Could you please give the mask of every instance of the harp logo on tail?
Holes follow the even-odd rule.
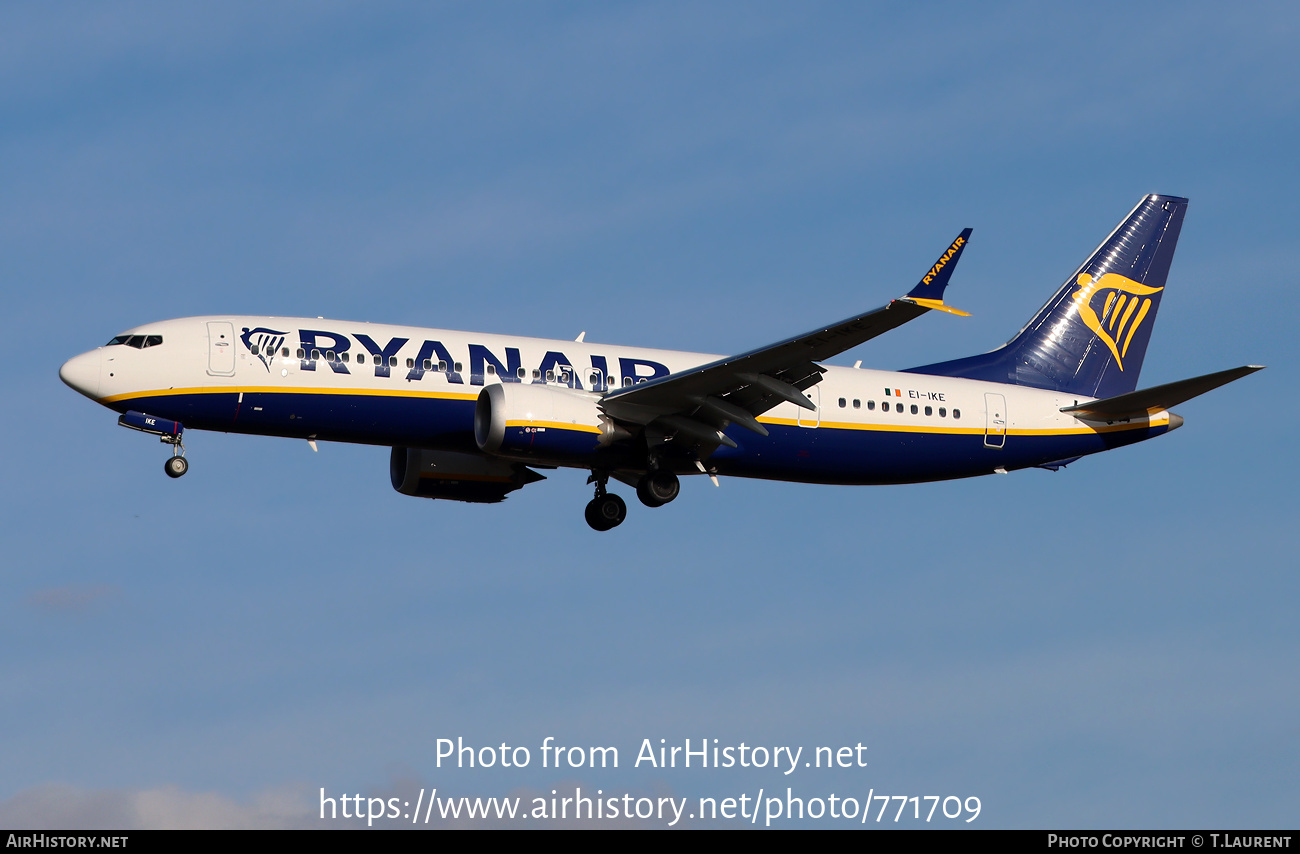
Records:
[[[1123,359],[1136,332],[1149,312],[1152,302],[1151,296],[1164,288],[1147,286],[1116,273],[1108,273],[1095,280],[1085,272],[1077,278],[1078,289],[1070,296],[1077,306],[1080,318],[1110,349],[1120,370],[1124,370]],[[1099,316],[1095,304],[1098,297],[1103,297]]]

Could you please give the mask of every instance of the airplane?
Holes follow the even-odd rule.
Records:
[[[611,478],[634,488],[643,505],[663,506],[679,496],[681,476],[732,476],[827,484],[895,484],[969,477],[1037,467],[1056,470],[1082,457],[1162,435],[1184,424],[1169,408],[1262,368],[1254,364],[1139,390],[1138,379],[1186,210],[1187,198],[1150,194],[1143,198],[1016,336],[988,353],[891,372],[821,364],[828,359],[931,311],[967,315],[944,301],[945,290],[972,234],[964,229],[908,293],[874,310],[731,357],[587,343],[584,335],[562,341],[311,318],[207,316],[144,324],[64,363],[59,375],[68,386],[120,414],[119,425],[157,436],[173,449],[164,471],[175,479],[188,471],[182,438],[186,428],[307,439],[390,446],[390,483],[403,495],[491,504],[544,477],[537,469],[576,468],[589,471],[595,494],[584,510],[587,523],[600,532],[623,522],[627,503],[607,487]]]

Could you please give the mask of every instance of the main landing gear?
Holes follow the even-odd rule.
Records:
[[[661,469],[657,469],[648,473],[640,479],[636,487],[639,500],[647,507],[657,507],[665,505],[675,499],[680,491],[680,482],[678,478],[673,472]]]
[[[626,504],[622,498],[606,490],[609,475],[605,472],[593,472],[587,482],[596,484],[595,498],[585,506],[585,518],[590,527],[598,531],[609,531],[623,522],[627,512]],[[638,481],[636,489],[639,500],[648,507],[658,507],[673,501],[680,492],[680,482],[676,474],[667,470],[657,469],[649,472]]]
[[[590,527],[598,531],[610,530],[623,522],[627,513],[626,503],[617,495],[606,491],[608,473],[593,473],[587,482],[596,482],[595,498],[585,506],[585,518]]]

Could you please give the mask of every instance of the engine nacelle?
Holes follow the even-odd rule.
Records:
[[[512,457],[559,462],[582,462],[618,439],[629,438],[631,434],[616,424],[598,409],[599,395],[550,385],[513,383],[488,386],[479,393],[475,413],[475,437],[478,445],[484,452]]]
[[[393,447],[390,458],[390,478],[394,489],[403,494],[418,497],[455,500],[477,503],[493,503],[505,500],[506,494],[545,477],[521,464],[474,454]]]

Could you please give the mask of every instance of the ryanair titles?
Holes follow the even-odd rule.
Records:
[[[959,236],[938,260],[922,279],[922,283],[928,285],[939,273],[946,266],[948,262],[956,256],[966,241],[964,238]]]
[[[373,370],[375,377],[388,377],[405,372],[406,381],[419,381],[428,373],[442,373],[451,384],[485,385],[489,376],[508,382],[559,383],[571,388],[601,391],[669,375],[668,367],[652,360],[624,357],[617,359],[617,371],[611,374],[609,361],[605,355],[589,354],[590,367],[580,370],[565,353],[549,349],[536,364],[525,365],[520,348],[507,346],[495,352],[486,345],[473,343],[451,349],[441,341],[426,339],[417,344],[411,338],[395,337],[382,341],[362,332],[349,335],[327,330],[299,329],[299,345],[292,357],[296,357],[301,371],[316,371],[321,364],[339,375]],[[290,349],[284,346],[289,333],[265,328],[244,328],[241,339],[247,348],[268,369],[277,348],[282,348],[281,357],[290,357]],[[413,350],[414,354],[403,358],[400,354]]]

